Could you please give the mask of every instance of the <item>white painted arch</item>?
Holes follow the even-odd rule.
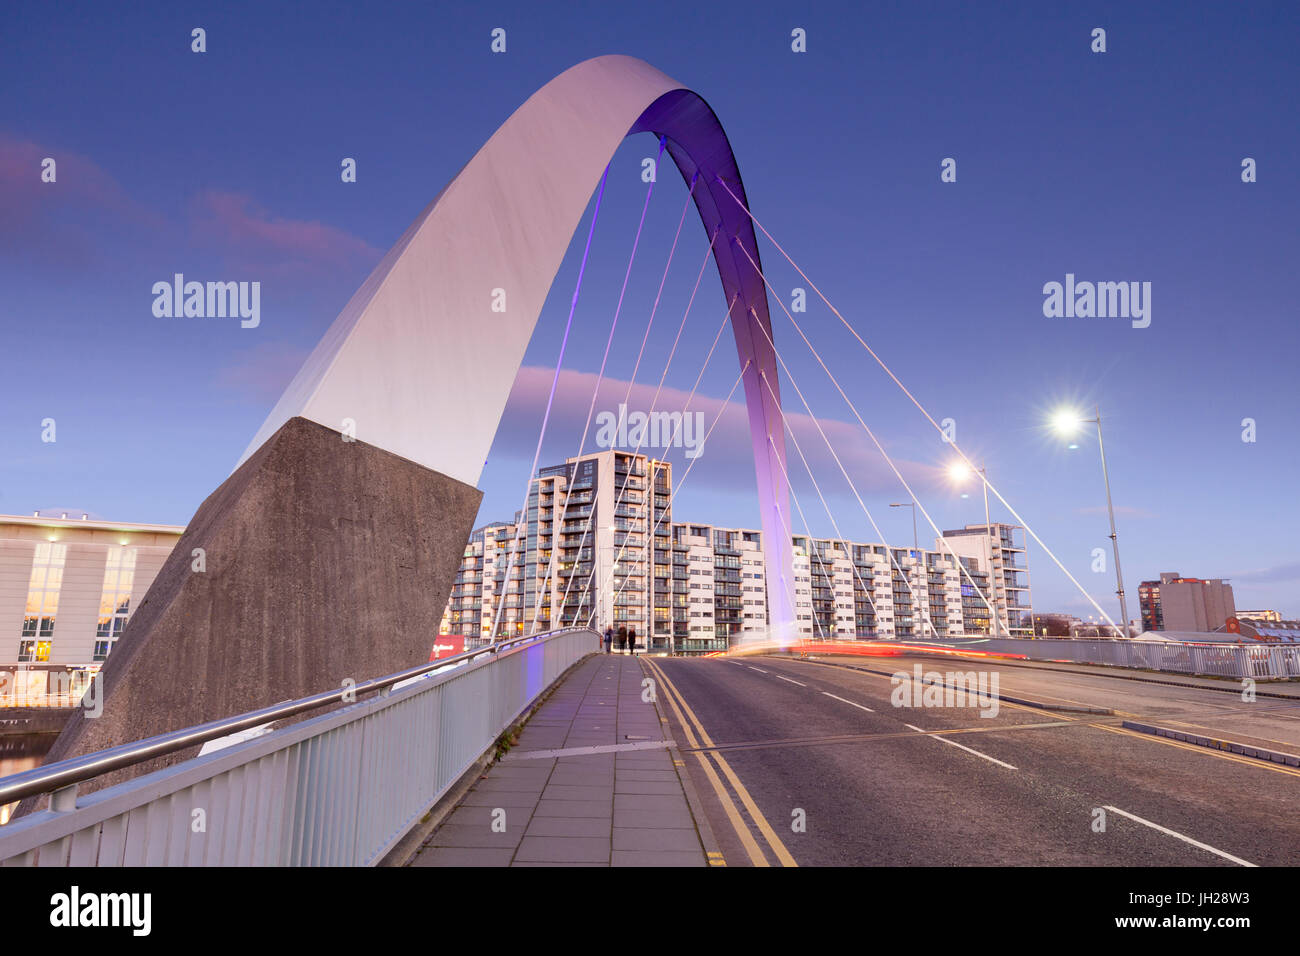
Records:
[[[355,421],[356,438],[476,486],[512,387],[514,374],[481,375],[482,358],[491,354],[494,367],[517,372],[556,273],[602,173],[621,141],[633,132],[666,136],[667,150],[688,182],[699,174],[693,197],[707,235],[721,229],[713,250],[726,302],[736,299],[731,318],[740,362],[751,361],[744,379],[759,493],[770,611],[775,636],[786,641],[794,634],[793,582],[784,439],[765,285],[736,242],[759,260],[751,221],[717,180],[721,177],[747,204],[735,159],[717,118],[702,98],[640,59],[612,54],[579,63],[543,86],[518,109],[415,220],[361,286],[305,362],[240,459],[240,465],[290,418],[301,416],[338,431]],[[492,289],[507,290],[507,312],[491,312]]]

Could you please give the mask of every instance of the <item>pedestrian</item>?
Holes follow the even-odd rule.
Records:
[[[635,628],[629,628],[628,637],[628,653],[635,656],[636,640],[636,635]]]
[[[626,625],[621,625],[618,631],[618,640],[621,653],[626,650],[628,631]]]
[[[611,653],[611,648],[614,634],[612,626],[607,626],[604,636],[605,653],[607,654]]]

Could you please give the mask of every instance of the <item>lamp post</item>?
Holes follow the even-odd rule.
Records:
[[[990,609],[992,620],[992,634],[995,638],[999,636],[1000,619],[996,606],[998,602],[993,557],[994,547],[988,497],[988,486],[985,463],[981,460],[981,466],[977,472],[981,477],[984,491],[983,497],[986,522],[986,537],[989,543],[988,566],[990,589],[993,593],[993,605]],[[963,462],[958,462],[949,467],[949,475],[956,482],[961,483],[971,476],[972,470]]]
[[[919,539],[917,531],[916,510],[916,503],[915,501],[907,503],[891,503],[890,508],[903,507],[907,507],[912,509],[912,517],[914,533],[914,551],[919,559]],[[922,614],[924,625],[930,626],[932,634],[934,629],[929,625],[928,618],[923,609],[918,609]],[[928,584],[927,586],[927,601],[928,599]]]
[[[1116,526],[1102,432],[1102,422],[1098,404],[1095,419],[1083,419],[1073,410],[1062,410],[1053,417],[1053,426],[1058,433],[1064,436],[1070,436],[1082,424],[1096,424],[1100,456],[1105,485],[1116,576],[1117,594],[1120,603],[1122,636],[1128,637],[1128,621],[1126,601],[1118,546]]]

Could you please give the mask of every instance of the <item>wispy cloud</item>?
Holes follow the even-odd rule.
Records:
[[[159,228],[164,224],[163,216],[132,199],[114,177],[85,155],[47,144],[40,144],[0,131],[0,249],[30,261],[52,261],[64,268],[82,266],[95,259],[102,244],[96,236],[123,225]],[[55,159],[55,182],[42,181],[42,161],[47,158]]]
[[[158,210],[134,199],[116,178],[86,155],[0,131],[0,250],[23,260],[56,264],[62,272],[83,269],[122,248],[123,229],[145,230],[136,246],[157,246],[172,251],[188,246],[222,256],[235,268],[263,276],[320,277],[351,270],[363,274],[379,260],[383,251],[343,229],[321,221],[289,218],[262,207],[250,194],[212,189],[201,191],[177,212]],[[47,156],[56,160],[56,182],[41,181],[42,162]]]
[[[1229,576],[1232,583],[1280,583],[1300,581],[1300,561],[1292,561],[1268,567],[1233,573]]]
[[[196,195],[191,207],[190,231],[196,244],[218,247],[243,266],[266,270],[308,272],[373,265],[383,252],[342,229],[317,221],[291,219],[271,214],[246,194],[208,190]]]
[[[655,404],[655,384],[635,384],[628,394],[628,380],[605,378],[601,383],[583,445],[584,453],[596,450],[597,416],[603,411],[614,413],[627,395],[628,411],[703,412],[705,429],[713,425],[713,431],[691,470],[689,484],[720,489],[754,485],[754,468],[748,416],[741,385],[728,403],[723,396],[696,394],[687,409],[688,391],[665,387]],[[902,495],[902,485],[858,424],[832,419],[819,419],[825,440],[811,417],[786,410],[786,418],[824,495],[852,499],[852,492],[827,447],[827,438],[859,493]],[[503,453],[533,448],[555,369],[525,365],[518,374],[494,446]],[[547,447],[567,446],[569,455],[576,453],[597,377],[595,373],[562,370],[547,432]],[[900,472],[919,494],[942,483],[943,470],[927,464],[894,458]],[[798,495],[811,497],[805,508],[820,507],[794,441],[786,440],[787,469]],[[642,452],[674,461],[674,482],[680,482],[689,463],[680,447],[669,451],[643,448]]]

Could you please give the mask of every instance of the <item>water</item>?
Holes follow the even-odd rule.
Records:
[[[41,733],[37,734],[0,734],[0,777],[22,772],[38,766],[57,738],[58,733]],[[0,825],[7,823],[16,804],[0,805]]]

